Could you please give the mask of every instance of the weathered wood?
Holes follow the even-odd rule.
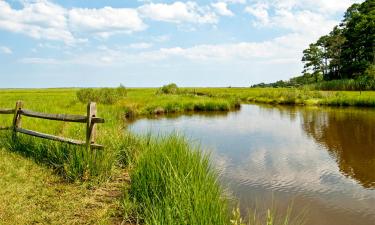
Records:
[[[82,141],[78,140],[71,139],[69,138],[65,138],[48,134],[43,133],[31,130],[20,128],[16,128],[16,130],[17,132],[32,136],[41,138],[51,140],[67,143],[77,145],[85,145],[86,143]]]
[[[14,114],[15,110],[13,109],[0,109],[0,114]]]
[[[13,130],[13,138],[17,138],[17,132],[28,135],[45,139],[62,142],[75,145],[85,146],[91,149],[104,149],[104,146],[99,144],[95,144],[96,132],[96,123],[103,123],[106,121],[102,118],[96,117],[97,112],[96,103],[93,102],[88,104],[87,109],[87,116],[78,115],[58,114],[49,114],[45,113],[35,112],[28,110],[23,109],[23,101],[17,101],[15,109],[0,109],[0,114],[14,114],[12,127],[0,127],[0,130]],[[43,133],[31,130],[21,128],[21,118],[22,114],[24,116],[45,119],[62,121],[69,122],[75,122],[86,123],[86,140],[84,141],[67,138],[62,137]]]
[[[104,149],[104,146],[99,144],[91,144],[90,147],[91,149],[95,149],[102,150]]]
[[[16,105],[14,112],[13,125],[13,129],[16,130],[16,128],[21,127],[21,114],[20,116],[19,111],[22,110],[23,104],[23,102],[22,101],[18,101],[17,100]]]
[[[57,114],[49,114],[45,113],[35,112],[28,110],[20,110],[20,114],[21,114],[25,116],[37,118],[52,120],[55,120],[69,122],[74,122],[85,123],[87,122],[87,118],[86,116],[78,115]]]
[[[90,102],[87,106],[87,114],[86,133],[86,144],[89,149],[90,145],[95,143],[96,133],[96,124],[92,122],[92,119],[96,117],[97,112],[96,103],[92,102]]]
[[[95,117],[93,118],[92,118],[91,122],[94,123],[105,123],[105,120],[103,118]]]

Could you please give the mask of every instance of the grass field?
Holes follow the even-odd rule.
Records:
[[[323,91],[311,90],[307,88],[295,89],[297,88],[193,88],[186,88],[184,92],[195,93],[199,95],[224,98],[232,98],[240,100],[243,103],[257,103],[278,104],[301,105],[319,105],[342,106],[350,106],[375,107],[375,91]]]
[[[131,89],[125,98],[113,104],[98,104],[98,116],[105,118],[106,123],[98,125],[98,137],[97,142],[106,146],[104,151],[88,151],[84,148],[76,147],[30,137],[20,134],[15,142],[11,137],[11,132],[0,132],[2,160],[7,160],[9,165],[4,166],[1,171],[1,185],[6,185],[3,190],[0,217],[1,224],[11,224],[16,217],[23,224],[33,223],[68,224],[104,224],[119,220],[119,216],[131,223],[160,224],[159,219],[172,208],[186,211],[179,218],[187,218],[186,223],[194,221],[204,220],[201,215],[182,208],[192,200],[196,199],[196,204],[192,205],[194,212],[211,210],[205,213],[207,223],[217,217],[227,219],[227,207],[222,200],[221,189],[217,183],[213,168],[204,165],[203,161],[208,162],[208,157],[196,153],[200,150],[194,150],[180,137],[166,137],[162,139],[134,136],[124,129],[127,115],[131,112],[132,116],[145,116],[156,113],[195,111],[231,110],[235,108],[235,102],[229,99],[213,98],[202,96],[173,96],[155,95],[157,89]],[[24,108],[38,112],[76,114],[85,115],[86,104],[80,102],[76,96],[76,89],[46,89],[42,90],[0,90],[0,108],[13,108],[17,100],[24,100]],[[185,152],[186,168],[180,171],[181,176],[185,176],[189,169],[201,165],[202,169],[190,173],[192,177],[198,177],[196,186],[177,182],[181,177],[172,177],[168,180],[144,180],[143,176],[135,176],[147,170],[148,161],[158,148],[159,157],[169,157],[170,151],[175,143],[164,141],[169,138],[182,146],[179,153]],[[84,139],[85,128],[83,124],[66,123],[23,117],[21,127],[47,133],[77,139]],[[186,204],[176,205],[176,201],[165,200],[163,205],[155,194],[141,199],[143,190],[132,184],[142,184],[149,187],[151,183],[168,188],[173,186],[174,190],[186,190]],[[198,204],[206,191],[202,186],[203,182],[207,188],[216,189],[216,193],[206,197],[205,202],[216,206],[217,211],[213,211],[204,204]],[[12,116],[0,115],[1,126],[11,126]],[[156,168],[161,174],[165,175],[175,168],[172,164]],[[154,207],[145,208],[146,199],[155,203]],[[171,217],[165,224],[175,224],[178,218]],[[102,199],[97,196],[97,192],[104,192]],[[128,181],[129,174],[133,178],[130,186]],[[156,167],[160,162],[154,161]],[[211,177],[208,181],[204,176]],[[158,219],[153,218],[158,213]],[[113,198],[106,198],[107,194]],[[29,200],[28,204],[21,204]],[[8,207],[9,202],[13,207]]]
[[[199,149],[191,145],[182,137],[175,135],[158,138],[148,136],[136,136],[125,130],[127,118],[161,114],[206,111],[226,111],[238,109],[240,102],[260,102],[278,104],[320,104],[373,106],[375,101],[375,92],[323,92],[302,90],[280,89],[213,88],[183,89],[177,94],[157,94],[157,89],[144,88],[140,89],[127,89],[126,97],[113,101],[109,104],[98,104],[98,116],[105,118],[106,122],[98,125],[98,143],[106,146],[104,151],[88,151],[84,148],[71,146],[21,135],[14,141],[10,132],[0,131],[0,224],[13,224],[16,219],[21,224],[118,224],[123,220],[131,224],[243,224],[237,212],[233,215],[222,189],[217,182],[218,176],[215,170],[210,164],[209,157],[201,153]],[[22,100],[26,109],[47,113],[86,114],[86,104],[80,102],[76,95],[77,89],[30,89],[28,90],[0,90],[0,108],[14,108],[16,100]],[[24,117],[22,121],[22,127],[46,133],[83,140],[85,136],[85,125],[44,120]],[[0,126],[11,126],[12,116],[0,115]]]

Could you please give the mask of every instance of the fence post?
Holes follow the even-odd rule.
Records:
[[[16,102],[15,113],[14,111],[13,126],[13,137],[16,137],[16,128],[20,128],[21,126],[21,121],[22,123],[21,118],[22,120],[21,115],[19,112],[22,108],[23,106],[23,102],[19,100],[19,101]]]
[[[94,123],[92,123],[92,118],[95,117],[96,117],[97,112],[96,103],[94,102],[90,102],[87,106],[87,119],[86,138],[86,147],[89,148],[90,148],[91,144],[95,142],[96,134],[96,124]]]

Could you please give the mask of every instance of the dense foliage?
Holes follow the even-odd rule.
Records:
[[[293,78],[288,81],[278,81],[274,83],[266,84],[262,83],[252,87],[294,87],[309,84],[315,84],[328,81],[337,80],[344,80],[344,81],[328,83],[329,89],[340,90],[346,86],[351,88],[344,90],[375,90],[374,84],[375,78],[375,0],[367,0],[360,4],[354,4],[348,8],[340,25],[334,27],[330,33],[319,38],[315,43],[311,43],[308,48],[303,51],[302,61],[304,65],[303,75]],[[327,87],[325,83],[321,85],[315,85],[315,87]],[[340,84],[336,88],[334,84]]]
[[[352,79],[357,79],[372,70],[375,62],[375,0],[367,0],[361,4],[354,4],[348,8],[340,25],[335,27],[328,35],[323,36],[315,43],[310,44],[309,48],[304,51],[302,60],[305,64],[305,73],[310,72],[316,76],[316,82],[321,78],[326,80],[341,79],[347,78]],[[374,73],[368,75],[374,77]]]
[[[158,90],[158,94],[177,94],[179,92],[179,88],[178,87],[175,83],[170,83],[172,84],[165,85]]]
[[[94,102],[106,104],[113,104],[119,100],[127,95],[127,91],[125,87],[121,85],[119,87],[115,88],[97,88],[99,89],[90,88],[80,89],[76,94],[79,101],[83,103]]]

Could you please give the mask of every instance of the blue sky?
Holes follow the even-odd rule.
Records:
[[[0,0],[0,88],[49,87],[117,86],[121,83],[130,87],[152,87],[174,82],[181,86],[248,86],[255,83],[287,79],[301,73],[303,65],[300,61],[303,49],[320,36],[329,32],[341,19],[347,7],[358,1],[354,0],[207,0],[197,1],[109,0],[105,1],[93,0],[6,0]]]

